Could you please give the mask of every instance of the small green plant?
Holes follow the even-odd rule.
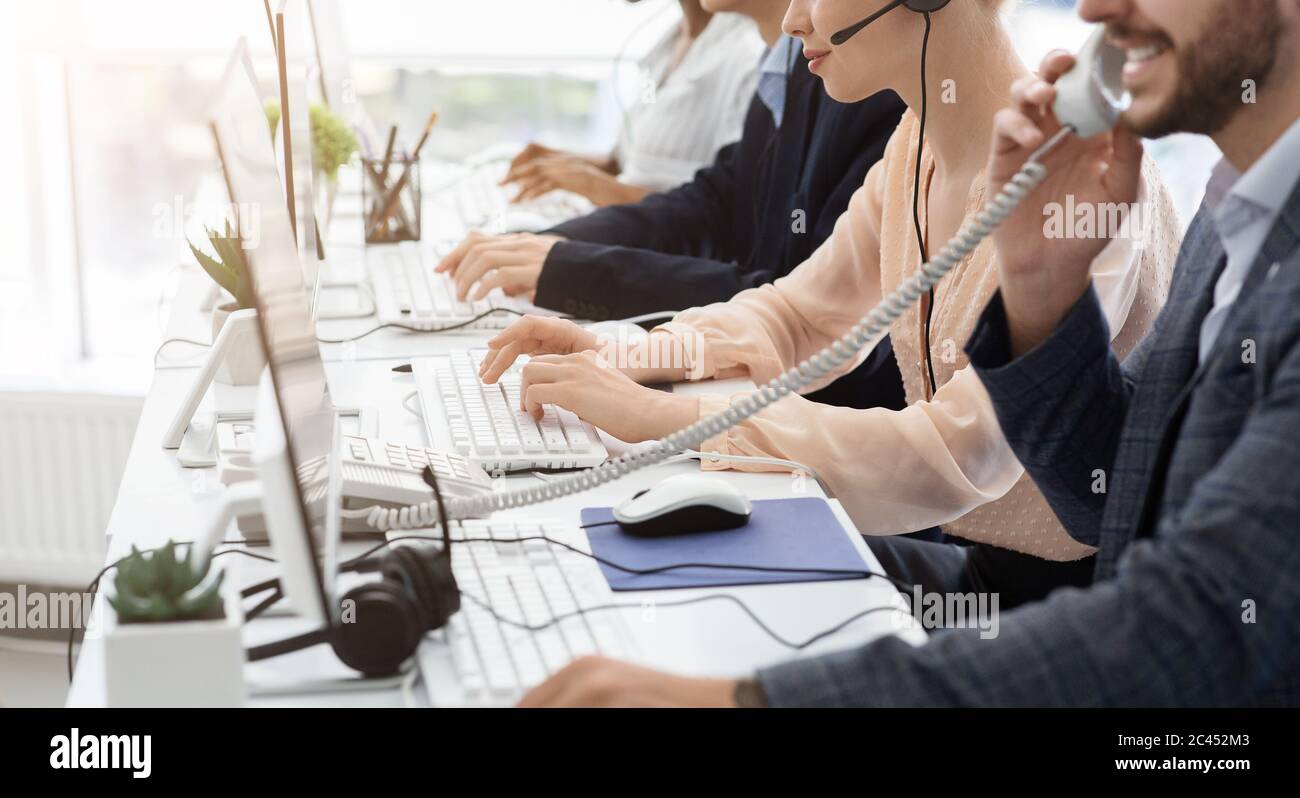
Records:
[[[313,164],[331,180],[336,179],[339,167],[347,163],[358,148],[358,140],[350,125],[321,105],[314,105],[309,108],[313,142]]]
[[[240,237],[227,220],[224,227],[224,235],[205,227],[208,239],[217,256],[216,259],[195,247],[192,242],[187,242],[197,261],[213,280],[231,295],[240,309],[247,309],[255,307],[252,284]]]
[[[314,167],[324,173],[328,179],[335,180],[339,168],[349,161],[358,148],[358,140],[350,125],[323,105],[315,104],[310,106],[309,112],[312,141],[312,159]],[[278,133],[281,114],[280,103],[273,99],[265,101],[264,108],[273,139]]]
[[[222,600],[220,588],[224,578],[224,571],[213,572],[210,579],[210,558],[201,568],[194,565],[194,546],[183,558],[177,559],[175,544],[169,540],[164,546],[150,554],[142,553],[133,546],[131,553],[118,564],[114,593],[108,600],[122,623],[144,623],[212,619],[222,617]]]

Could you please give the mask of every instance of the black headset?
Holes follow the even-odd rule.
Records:
[[[930,13],[939,11],[948,4],[951,0],[892,0],[886,6],[857,23],[834,34],[831,39],[831,43],[836,46],[842,45],[859,32],[890,12],[901,6],[918,13]]]
[[[381,558],[374,558],[340,570],[344,572],[380,571],[384,578],[357,586],[344,595],[341,604],[350,616],[308,633],[248,649],[247,660],[255,662],[328,642],[341,663],[369,677],[385,676],[399,673],[401,665],[413,655],[425,634],[443,626],[460,607],[460,594],[451,571],[450,560],[441,548],[398,546],[391,549]],[[266,589],[274,585],[267,583],[253,588]],[[281,597],[274,593],[269,601]]]
[[[923,263],[929,260],[919,216],[919,190],[921,163],[921,150],[924,139],[928,108],[928,90],[926,76],[929,37],[931,32],[931,14],[944,8],[951,0],[892,0],[889,4],[857,23],[834,34],[831,38],[832,45],[842,45],[858,33],[891,11],[901,7],[924,15],[926,24],[921,54],[921,71],[922,105],[916,157],[913,200],[913,218],[916,236]],[[931,352],[931,326],[935,301],[935,288],[930,288],[924,330],[924,348],[931,395],[938,390]]]
[[[342,596],[343,618],[329,620],[324,628],[272,643],[252,647],[246,652],[248,661],[266,659],[328,642],[341,662],[368,677],[394,675],[414,653],[426,633],[442,627],[461,607],[460,591],[452,571],[450,528],[435,473],[427,467],[423,475],[435,492],[443,536],[442,548],[395,545],[381,557],[370,557],[348,564],[339,570],[345,573],[381,572],[382,579],[358,585]],[[279,580],[271,580],[243,590],[244,599],[271,590],[271,594],[247,615],[254,617],[282,597]]]

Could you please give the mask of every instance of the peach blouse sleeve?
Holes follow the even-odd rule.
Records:
[[[692,380],[750,375],[756,381],[765,381],[825,347],[852,326],[881,296],[879,224],[882,216],[880,201],[881,162],[869,171],[864,186],[856,191],[830,237],[800,266],[776,282],[741,292],[729,301],[684,311],[653,332],[665,332],[677,339],[685,354],[685,364]],[[807,389],[813,391],[851,369],[846,368]]]
[[[899,534],[953,521],[973,509],[1004,496],[1024,472],[1004,439],[990,399],[970,366],[959,369],[928,401],[919,401],[900,411],[844,408],[814,403],[800,396],[785,398],[742,424],[704,443],[704,452],[785,458],[811,467],[845,505],[863,534]],[[745,291],[728,302],[685,311],[658,329],[677,338],[685,351],[692,380],[748,375],[757,383],[764,383],[816,352],[844,333],[881,298],[879,247],[881,208],[880,167],[877,163],[825,244],[789,275],[769,285]],[[1115,332],[1120,329],[1132,303],[1141,257],[1132,244],[1115,238],[1094,264],[1094,279]],[[715,394],[700,398],[701,417],[725,410],[732,398]],[[774,470],[770,465],[705,460],[704,469]]]

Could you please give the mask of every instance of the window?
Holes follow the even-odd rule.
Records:
[[[46,0],[40,3],[0,3],[0,104],[21,110],[0,131],[0,181],[0,232],[6,244],[0,262],[0,374],[44,374],[90,360],[129,364],[141,391],[147,386],[149,358],[163,331],[167,297],[175,288],[179,268],[193,268],[179,224],[202,178],[216,167],[205,119],[208,101],[236,37],[247,36],[268,96],[274,96],[270,35],[260,0],[214,3],[203,0]],[[560,146],[597,150],[612,145],[616,123],[609,113],[592,113],[607,102],[612,60],[631,33],[633,48],[673,23],[672,2],[642,5],[586,0],[435,2],[340,0],[360,96],[376,119],[418,129],[428,109],[437,106],[447,122],[427,150],[436,157],[461,158],[494,141],[524,141],[541,136]],[[582,20],[582,26],[554,24],[564,18]]]
[[[0,374],[66,371],[70,364],[112,362],[126,368],[143,391],[180,269],[194,269],[179,224],[201,181],[216,168],[204,119],[213,88],[236,37],[247,36],[271,97],[270,38],[260,0],[45,0],[0,3],[0,107],[10,109],[0,137]],[[584,0],[340,0],[358,93],[377,122],[417,129],[432,106],[441,109],[443,121],[426,152],[436,157],[459,160],[494,142],[525,142],[539,137],[555,145],[595,152],[611,147],[620,121],[613,86],[627,88],[629,64],[676,20],[675,3]],[[1012,19],[1017,41],[1027,62],[1037,64],[1047,45],[1080,44],[1087,32],[1067,0],[1025,1]],[[1177,137],[1151,145],[1187,222],[1195,208],[1216,153],[1203,139]]]

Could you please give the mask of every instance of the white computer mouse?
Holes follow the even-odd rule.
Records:
[[[747,524],[752,510],[751,501],[733,485],[721,479],[693,474],[684,474],[666,478],[653,487],[641,491],[613,508],[613,516],[627,534],[640,537],[659,537],[731,529]]]

